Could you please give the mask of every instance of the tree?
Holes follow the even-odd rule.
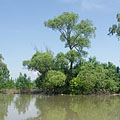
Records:
[[[118,24],[114,24],[109,28],[109,32],[108,35],[110,35],[110,36],[115,34],[118,38],[119,40],[120,38],[120,14],[119,12],[116,16]]]
[[[27,67],[28,69],[38,71],[40,74],[45,75],[45,73],[49,71],[50,70],[51,70],[53,63],[54,59],[53,61],[53,55],[50,53],[46,52],[42,52],[36,51],[36,52],[32,57],[30,60],[27,60],[23,61],[23,66]]]
[[[2,55],[1,53],[0,55],[0,61],[4,60],[3,56]]]
[[[77,61],[77,54],[75,50],[71,50],[67,52],[66,55],[67,60],[68,58],[69,63],[71,63],[70,66],[70,70],[72,78],[73,76],[73,70],[72,72],[73,68],[73,64]]]
[[[44,22],[45,26],[49,28],[53,28],[52,29],[60,32],[60,38],[62,42],[65,42],[65,48],[67,48],[67,47],[71,50],[75,50],[79,53],[78,55],[84,56],[88,53],[82,48],[89,48],[90,46],[90,41],[89,39],[96,34],[94,34],[96,28],[94,27],[93,26],[92,22],[87,19],[88,20],[82,20],[80,21],[82,22],[78,23],[77,24],[79,17],[78,15],[74,13],[65,12],[59,16],[54,18],[55,19],[49,19],[49,20]],[[70,62],[70,66],[71,76],[72,74],[72,68],[73,64],[74,63]]]
[[[4,82],[4,88],[7,89],[11,89],[16,88],[15,83],[15,82],[12,78],[7,80]]]
[[[0,54],[0,89],[5,87],[4,84],[9,78],[9,71],[5,63],[4,64],[2,60],[4,60],[3,56],[1,55],[3,54]]]
[[[95,66],[99,66],[100,64],[101,63],[97,61],[96,58],[97,57],[90,57],[88,62],[95,65]]]
[[[16,88],[19,89],[23,90],[24,89],[28,89],[32,88],[32,83],[29,77],[28,78],[26,74],[22,75],[22,73],[20,73],[20,74],[16,81]]]

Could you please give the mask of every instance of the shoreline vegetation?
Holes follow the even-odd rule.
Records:
[[[22,94],[31,95],[35,94],[35,95],[39,94],[44,95],[51,95],[49,96],[54,95],[54,96],[58,95],[65,96],[63,95],[67,96],[65,95],[72,95],[70,94],[56,94],[50,93],[46,93],[41,90],[36,89],[26,90],[21,90],[11,89],[9,90],[0,90],[0,94]],[[113,93],[105,92],[107,93],[103,92],[105,93],[100,92],[102,93],[88,94],[89,97],[89,95],[92,96],[98,96],[101,95],[99,96],[103,95],[116,96],[120,96],[120,93]],[[85,95],[83,94],[78,94],[81,95]],[[74,95],[73,94],[73,96],[74,96]]]
[[[86,59],[88,54],[87,49],[90,48],[90,39],[95,38],[95,33],[96,27],[94,27],[92,21],[87,19],[86,20],[82,20],[79,22],[79,18],[78,14],[74,13],[64,12],[63,14],[59,15],[59,16],[44,22],[45,27],[49,28],[60,33],[60,40],[65,43],[65,48],[68,48],[68,51],[66,53],[60,52],[56,55],[51,50],[47,48],[45,52],[41,52],[37,50],[30,60],[24,60],[23,63],[24,68],[29,69],[27,70],[35,71],[38,73],[38,77],[33,81],[25,74],[20,73],[20,74],[17,79],[13,80],[12,77],[10,80],[10,73],[8,69],[6,64],[3,62],[4,58],[3,57],[1,53],[0,55],[0,87],[1,93],[16,94],[24,93],[29,94],[43,93],[46,94],[55,94],[53,95],[59,94],[64,95],[62,94],[78,95],[107,94],[119,95],[120,91],[120,72],[119,67],[115,66],[114,64],[110,62],[106,63],[102,63],[96,60],[96,57],[90,57]],[[109,30],[109,34],[107,35],[112,35],[116,33],[116,31],[118,31],[117,35],[120,36],[119,32],[120,27],[116,25],[115,26],[113,25]],[[117,14],[117,17],[120,18],[120,14]]]
[[[9,90],[0,90],[0,93],[5,94],[39,94],[43,92],[40,90],[21,90],[11,89]]]

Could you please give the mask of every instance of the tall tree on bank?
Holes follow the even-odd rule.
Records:
[[[63,42],[65,42],[65,48],[69,48],[71,50],[69,51],[74,50],[77,52],[77,55],[82,57],[86,55],[87,53],[88,52],[84,51],[84,48],[89,48],[90,46],[90,41],[89,39],[93,36],[95,36],[95,29],[96,29],[93,25],[91,21],[87,19],[88,20],[81,20],[81,21],[79,24],[78,21],[79,17],[78,14],[66,12],[65,12],[59,16],[54,18],[55,19],[49,19],[49,20],[44,22],[44,25],[47,27],[53,29],[51,30],[59,31],[60,33],[60,40]],[[71,76],[73,73],[72,74],[73,65],[73,61],[70,61],[70,66]]]
[[[116,35],[118,38],[119,41],[120,37],[120,14],[119,12],[116,16],[118,24],[113,24],[109,29],[109,33],[107,34],[111,36],[112,35]]]

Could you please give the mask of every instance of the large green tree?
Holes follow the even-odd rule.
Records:
[[[30,60],[27,60],[23,61],[23,66],[27,67],[28,69],[37,71],[41,74],[43,75],[50,70],[51,70],[53,63],[54,59],[53,61],[53,55],[51,53],[47,52],[42,52],[36,51],[36,52],[32,57]]]
[[[78,23],[79,16],[78,15],[78,14],[66,12],[65,12],[59,16],[54,18],[55,19],[49,19],[49,20],[44,22],[45,26],[52,29],[56,31],[59,31],[60,33],[60,40],[64,42],[65,42],[65,48],[69,48],[70,50],[74,50],[73,49],[77,51],[79,56],[84,56],[88,53],[83,49],[85,48],[89,48],[90,46],[90,41],[89,39],[96,34],[94,34],[96,28],[92,26],[94,25],[92,23],[91,21],[87,19],[88,20],[80,20],[82,21]],[[70,67],[71,75],[72,75],[73,64],[72,60],[70,63]]]
[[[115,35],[119,38],[117,39],[120,39],[120,14],[119,12],[116,16],[118,24],[113,24],[109,29],[109,31],[108,35],[111,35],[109,36],[114,35]]]
[[[45,75],[48,71],[52,69],[54,61],[53,54],[52,53],[48,51],[49,52],[42,52],[36,51],[36,52],[32,57],[30,60],[24,60],[23,62],[23,66],[30,70],[33,70],[38,72],[39,74],[39,75],[35,82],[36,86],[36,87],[40,88],[42,83],[44,80]]]

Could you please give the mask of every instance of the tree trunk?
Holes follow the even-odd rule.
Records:
[[[73,62],[71,62],[70,65],[70,73],[73,79]]]

